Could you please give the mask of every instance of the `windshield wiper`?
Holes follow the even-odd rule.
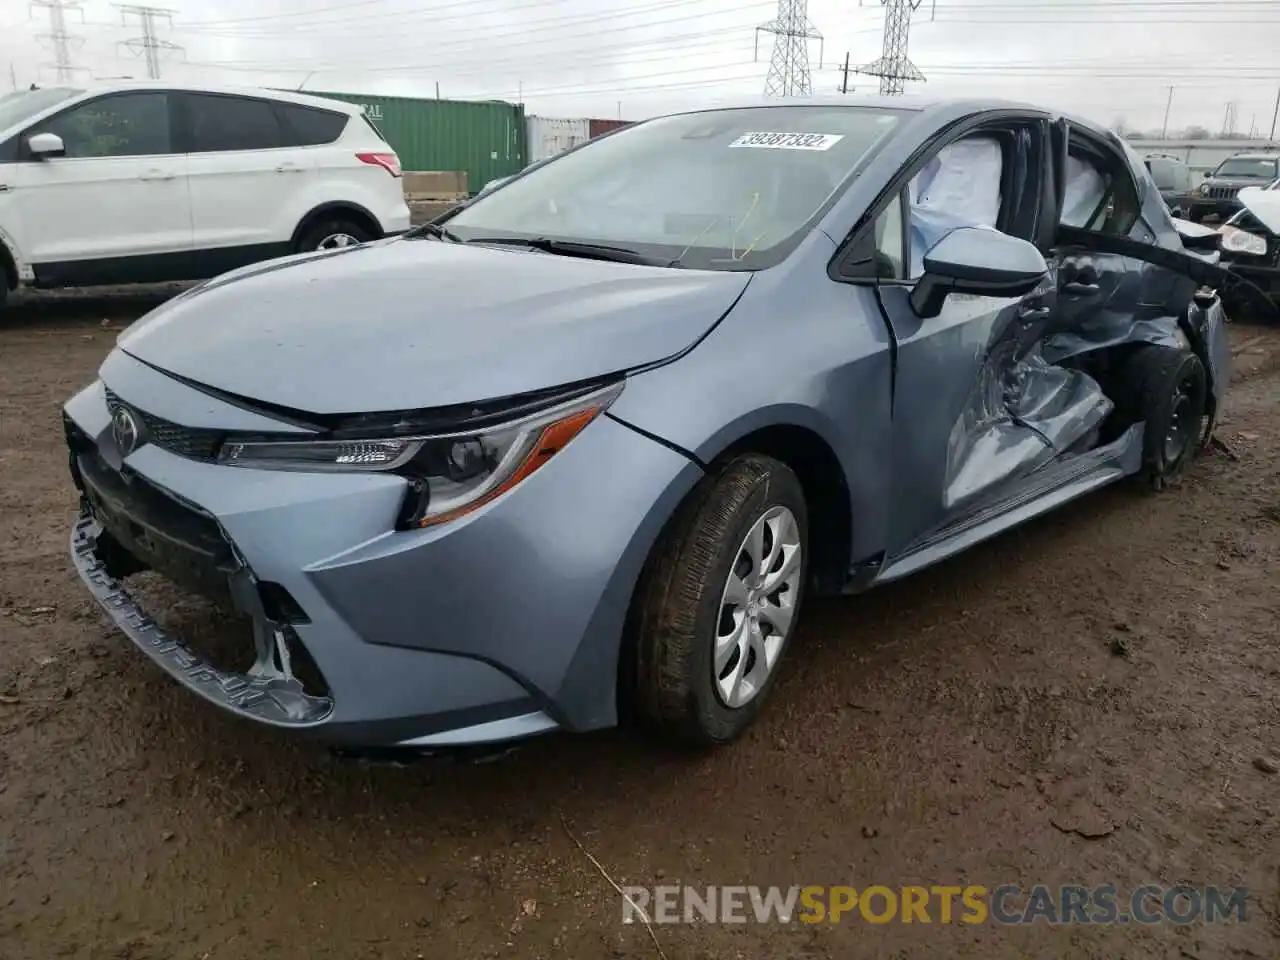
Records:
[[[470,238],[469,243],[519,246],[552,254],[613,262],[652,266],[671,267],[677,265],[675,260],[651,256],[629,248],[579,241],[543,238],[491,237]]]
[[[457,243],[465,242],[455,233],[444,226],[433,222],[429,222],[406,232],[403,236],[410,239],[426,236]]]

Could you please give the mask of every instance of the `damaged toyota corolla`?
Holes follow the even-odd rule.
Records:
[[[1164,487],[1210,435],[1228,378],[1217,252],[1188,250],[1140,159],[1110,132],[1030,106],[895,99],[786,102],[690,112],[637,123],[528,169],[459,209],[401,238],[244,268],[180,295],[125,330],[94,382],[66,403],[64,422],[80,505],[71,554],[90,591],[134,643],[183,685],[234,714],[345,746],[429,748],[509,741],[552,729],[587,732],[633,718],[685,743],[723,744],[751,725],[777,678],[806,596],[858,592],[915,572],[1081,495],[1130,476]],[[124,580],[147,569],[223,604],[245,623],[242,666],[175,635],[143,611]]]

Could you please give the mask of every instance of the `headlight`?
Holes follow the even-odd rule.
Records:
[[[447,522],[477,508],[517,485],[547,462],[613,402],[624,387],[622,381],[529,416],[473,432],[415,436],[304,441],[229,441],[219,450],[219,461],[230,466],[310,472],[393,472],[406,477],[411,487],[398,524],[401,528],[422,527]]]
[[[1265,256],[1267,252],[1267,242],[1265,238],[1231,226],[1225,226],[1220,229],[1222,236],[1221,246],[1224,251],[1257,256]]]

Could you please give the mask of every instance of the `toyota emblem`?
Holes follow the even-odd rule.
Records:
[[[140,431],[137,421],[131,412],[122,406],[116,408],[112,416],[112,433],[122,456],[128,456],[140,445]]]

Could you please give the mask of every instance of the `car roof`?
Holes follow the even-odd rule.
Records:
[[[703,105],[671,112],[670,116],[714,110],[759,108],[794,109],[800,107],[867,107],[919,112],[941,106],[970,108],[975,112],[987,110],[1012,108],[1038,110],[1045,109],[1031,104],[993,99],[975,99],[928,97],[913,95],[886,96],[882,95],[851,94],[847,95],[822,95],[799,98],[753,97],[738,97],[717,101],[709,101]]]
[[[260,97],[332,110],[352,115],[360,115],[364,109],[358,105],[308,94],[257,87],[213,84],[200,84],[142,79],[121,78],[109,80],[94,80],[88,83],[55,85],[77,90],[92,95],[115,92],[141,91],[150,89]]]

